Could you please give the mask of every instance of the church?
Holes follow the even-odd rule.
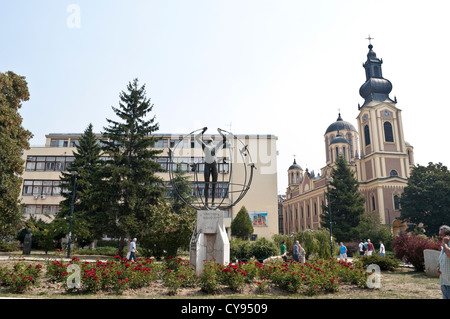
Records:
[[[322,205],[327,203],[326,192],[333,168],[338,157],[342,155],[354,172],[359,184],[359,190],[365,199],[365,209],[366,213],[378,215],[380,223],[390,227],[393,234],[397,234],[406,228],[399,219],[400,215],[400,205],[399,200],[414,164],[413,147],[405,141],[403,129],[401,111],[397,106],[397,98],[392,99],[389,95],[392,89],[392,83],[383,77],[382,70],[383,60],[378,58],[373,49],[373,44],[368,45],[369,50],[366,62],[362,64],[365,70],[366,80],[360,88],[359,92],[364,102],[358,105],[357,123],[356,127],[342,118],[339,113],[337,119],[326,128],[324,138],[326,164],[317,175],[313,171],[305,170],[294,161],[288,170],[288,185],[285,199],[282,204],[283,233],[287,234],[300,231],[319,228],[322,209]]]

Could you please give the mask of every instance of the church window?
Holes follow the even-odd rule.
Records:
[[[326,158],[327,162],[330,160],[329,149],[328,150],[329,146],[328,137],[326,137]]]
[[[339,151],[338,147],[335,148],[336,154],[336,162],[338,160],[339,156]]]
[[[371,199],[372,201],[372,210],[376,210],[376,205],[375,198],[373,195]]]
[[[392,126],[393,125],[389,122],[385,122],[384,125],[385,141],[388,142],[394,142]]]
[[[366,146],[371,144],[370,138],[370,134],[369,127],[367,124],[364,128],[365,144]]]
[[[374,77],[378,77],[377,78],[381,77],[381,75],[380,68],[378,66],[374,66]]]
[[[390,172],[390,176],[398,176],[398,172],[395,170],[391,170]]]
[[[400,208],[399,196],[398,195],[394,195],[394,208],[395,210],[399,210]]]

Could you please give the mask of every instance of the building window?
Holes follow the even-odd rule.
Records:
[[[25,170],[28,171],[66,171],[71,163],[75,160],[73,156],[62,156],[58,157],[52,156],[28,156],[26,162]]]
[[[60,181],[45,180],[25,180],[24,182],[22,194],[24,196],[35,196],[37,200],[37,198],[43,195],[46,196],[60,196],[61,190]]]
[[[400,208],[400,204],[399,197],[398,195],[394,195],[394,208],[395,210],[399,210]]]
[[[60,210],[59,206],[57,205],[26,205],[23,210],[24,214],[34,215],[37,214],[56,215],[57,215]]]
[[[385,122],[384,125],[385,141],[388,142],[394,142],[393,133],[392,124],[389,122]]]
[[[370,138],[370,134],[369,127],[367,124],[364,128],[365,144],[367,146],[371,144]]]
[[[50,147],[67,147],[68,145],[68,139],[51,139],[50,143]]]
[[[156,140],[154,147],[157,148],[167,148],[168,146],[168,140],[166,139],[161,139],[157,141]]]
[[[373,211],[376,210],[376,205],[375,196],[373,196],[371,197],[372,205],[372,209]]]
[[[390,173],[391,178],[393,176],[398,176],[398,172],[395,170],[391,170]]]

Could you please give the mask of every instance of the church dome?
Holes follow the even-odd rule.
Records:
[[[344,121],[343,120],[341,117],[340,112],[338,118],[338,119],[328,127],[325,133],[326,134],[332,132],[345,130],[352,131],[357,131],[353,125],[351,123]]]
[[[388,96],[392,89],[392,85],[390,81],[386,79],[382,78],[370,78],[361,86],[359,92],[361,97],[365,99],[372,98],[373,100],[382,101],[389,100]]]
[[[294,170],[299,169],[297,170],[302,170],[301,166],[297,164],[295,158],[293,163],[289,168],[289,170]]]
[[[336,138],[332,139],[332,142],[331,140],[330,145],[334,144],[343,143],[349,144],[348,140],[344,138],[344,137],[339,134]]]

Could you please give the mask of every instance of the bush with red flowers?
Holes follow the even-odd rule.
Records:
[[[38,264],[34,264],[28,263],[24,261],[20,261],[15,264],[12,270],[9,270],[5,268],[0,268],[0,285],[5,285],[10,292],[17,293],[23,293],[31,287],[38,285],[41,274],[42,265]]]

